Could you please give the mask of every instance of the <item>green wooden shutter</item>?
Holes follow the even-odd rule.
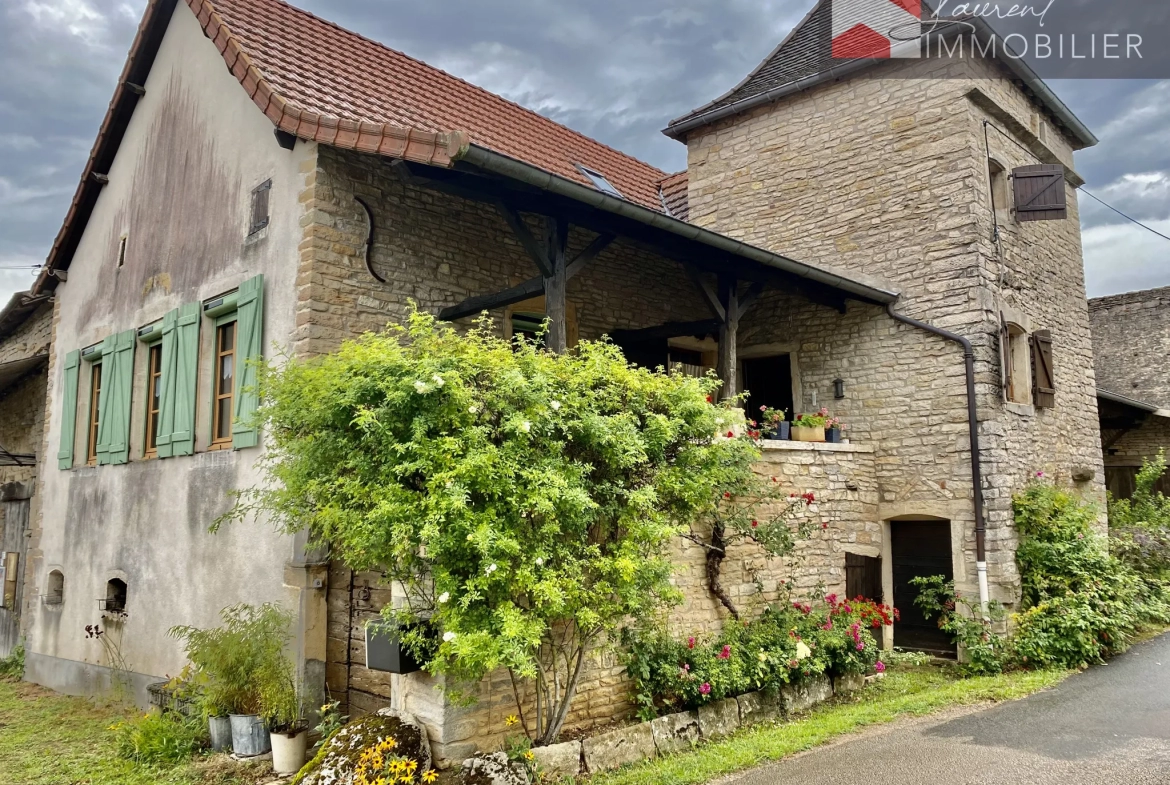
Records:
[[[108,337],[103,344],[102,375],[102,386],[99,397],[99,433],[97,450],[98,464],[122,464],[128,462],[134,351],[136,344],[136,331],[130,330]]]
[[[233,415],[233,447],[237,449],[255,446],[259,443],[257,430],[251,424],[251,419],[258,406],[258,396],[256,391],[257,371],[252,362],[263,357],[263,275],[259,275],[242,283],[239,289],[237,303],[236,369],[234,378]]]
[[[174,309],[164,316],[162,328],[160,368],[160,393],[159,416],[156,432],[156,450],[159,458],[172,457],[172,436],[174,425],[177,372],[176,332],[179,309]]]
[[[162,369],[163,396],[160,401],[160,418],[158,452],[160,457],[194,454],[200,316],[200,304],[196,302],[184,305],[165,315],[163,328]]]
[[[62,423],[58,461],[59,469],[69,469],[73,466],[80,358],[80,350],[73,350],[65,355],[64,371]]]

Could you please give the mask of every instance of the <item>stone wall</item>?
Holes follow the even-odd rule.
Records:
[[[885,279],[902,292],[899,311],[966,336],[974,346],[988,525],[988,566],[995,597],[1011,604],[1018,596],[1010,497],[1037,469],[1064,482],[1086,467],[1095,478],[1082,488],[1095,501],[1103,498],[1103,480],[1077,211],[1073,172],[1065,186],[1070,211],[1067,220],[1019,223],[1008,210],[1000,218],[999,240],[994,241],[986,147],[1007,169],[1039,161],[1029,149],[1072,166],[1072,148],[1036,106],[990,64],[903,61],[878,68],[902,69],[897,79],[876,70],[869,76],[822,85],[692,132],[688,139],[689,208],[694,223],[791,256]],[[882,519],[908,514],[930,514],[956,521],[966,532],[963,556],[956,558],[956,580],[969,589],[975,579],[969,457],[960,406],[964,396],[961,357],[956,347],[914,337],[912,328],[899,328],[895,342],[907,342],[875,393],[851,417],[855,428],[877,447]],[[997,337],[1002,313],[1010,312],[1030,330],[1052,330],[1058,403],[1052,410],[1004,404]],[[870,359],[848,348],[833,359],[853,373]],[[859,336],[866,341],[868,327],[858,324]]]
[[[1097,382],[1102,389],[1165,408],[1170,408],[1170,294],[1170,286],[1091,299],[1089,303],[1089,313],[1092,331]]]

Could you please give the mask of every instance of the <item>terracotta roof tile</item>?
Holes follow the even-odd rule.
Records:
[[[301,119],[296,134],[355,149],[373,150],[379,126],[392,126],[434,134],[434,143],[452,153],[452,147],[466,140],[586,185],[593,186],[574,166],[579,163],[602,174],[628,199],[661,212],[658,184],[666,173],[481,88],[278,0],[188,0],[208,35],[224,53],[225,61],[251,95],[257,83],[267,82],[278,106],[261,107],[283,128],[289,131],[287,118],[297,113]],[[319,126],[326,117],[342,121],[337,137],[321,139]],[[357,127],[343,121],[371,124],[370,139],[356,142]],[[270,102],[267,95],[253,94],[258,104]]]
[[[672,217],[685,221],[689,220],[688,187],[688,172],[684,170],[664,178],[659,184],[661,198],[668,214]]]

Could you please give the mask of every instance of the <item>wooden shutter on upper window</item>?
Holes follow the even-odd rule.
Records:
[[[253,190],[249,230],[249,235],[253,234],[268,225],[269,219],[269,198],[272,182],[269,179]]]
[[[1017,221],[1061,220],[1067,217],[1067,207],[1064,175],[1065,171],[1062,165],[1040,164],[1015,168],[1012,175]]]
[[[1055,404],[1055,387],[1051,332],[1047,330],[1038,330],[1033,333],[1031,340],[1031,349],[1034,385],[1033,390],[1033,404],[1039,408],[1052,408]]]
[[[62,420],[58,458],[59,469],[69,469],[73,466],[75,436],[80,358],[80,350],[72,350],[65,355],[63,389]]]
[[[237,449],[256,446],[258,442],[258,432],[251,424],[251,419],[258,406],[257,381],[257,369],[252,364],[263,357],[263,275],[259,275],[242,283],[239,288],[237,302],[236,347],[236,360],[234,384],[232,436],[233,448]]]
[[[129,330],[109,337],[103,342],[102,361],[102,382],[99,398],[99,430],[97,452],[98,464],[122,464],[128,461],[134,350],[136,345],[136,330]]]
[[[171,311],[164,317],[160,382],[161,390],[158,432],[156,441],[159,458],[194,454],[194,445],[198,360],[198,338],[200,318],[200,303],[187,304]]]

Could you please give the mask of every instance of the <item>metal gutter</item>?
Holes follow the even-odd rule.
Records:
[[[926,331],[950,341],[960,344],[963,349],[965,368],[969,439],[975,522],[976,560],[980,605],[984,618],[988,615],[989,595],[986,556],[986,525],[982,482],[981,457],[979,441],[973,346],[965,337],[896,312],[893,303],[887,303],[887,313],[895,320]]]
[[[1166,417],[1170,418],[1170,409],[1166,409],[1132,398],[1097,388],[1096,393],[1097,397],[1111,402],[1137,409],[1162,417]]]
[[[880,304],[892,303],[898,298],[898,292],[865,283],[828,269],[793,260],[660,213],[622,198],[612,196],[475,144],[468,144],[452,157],[492,173],[516,180],[537,188],[587,205],[600,210],[621,216],[692,241],[840,290],[863,300]]]

